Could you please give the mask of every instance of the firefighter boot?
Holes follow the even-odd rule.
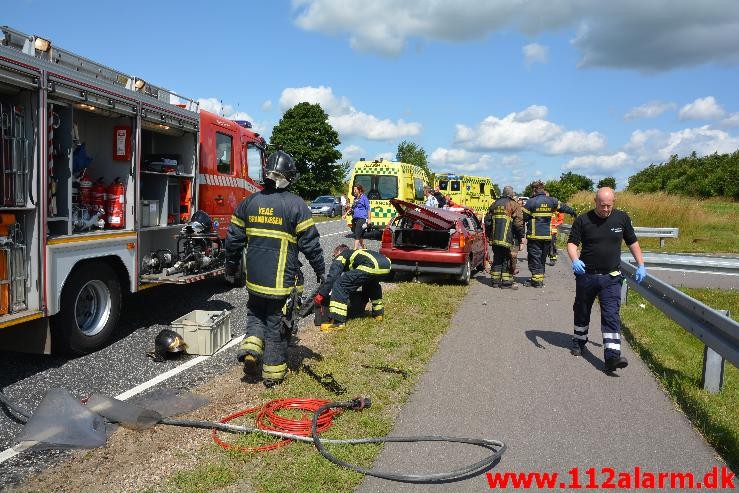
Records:
[[[250,353],[246,353],[243,357],[243,363],[244,367],[243,369],[244,373],[250,377],[255,377],[259,375],[259,361],[256,355]]]
[[[320,329],[323,332],[333,332],[343,330],[346,328],[345,322],[341,322],[332,320],[329,320],[328,322],[321,324]]]
[[[622,369],[628,366],[628,362],[626,358],[622,356],[614,357],[605,359],[605,370],[608,372],[612,372],[618,369]]]

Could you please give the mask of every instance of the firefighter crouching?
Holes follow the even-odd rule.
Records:
[[[492,285],[495,287],[516,289],[517,287],[514,283],[514,277],[516,266],[516,256],[512,255],[513,250],[518,249],[524,233],[523,224],[523,216],[521,207],[514,198],[513,187],[505,186],[501,197],[491,205],[485,217],[485,226],[493,252],[493,260],[491,268]]]
[[[315,304],[320,305],[330,292],[329,313],[329,321],[320,325],[321,330],[327,332],[345,329],[350,295],[361,287],[365,295],[370,299],[372,306],[372,316],[380,322],[384,316],[384,308],[380,282],[386,279],[390,272],[391,262],[388,258],[378,252],[360,249],[354,250],[341,243],[333,252],[334,259],[330,266],[327,278],[321,285],[314,299]]]
[[[303,252],[321,283],[325,272],[325,264],[317,230],[314,224],[310,210],[302,199],[287,191],[286,187],[297,180],[297,170],[291,155],[279,150],[270,156],[265,167],[264,190],[248,197],[238,205],[232,216],[226,239],[226,278],[232,283],[245,250],[246,287],[248,292],[246,333],[237,355],[238,360],[243,362],[246,375],[256,377],[261,361],[263,382],[268,388],[283,381],[287,372],[287,351],[290,335],[281,329],[282,309],[293,287],[302,290],[298,252]]]
[[[561,211],[575,217],[576,213],[574,209],[561,202],[557,198],[546,195],[542,181],[537,181],[532,184],[534,194],[526,203],[523,210],[524,218],[527,228],[527,252],[529,269],[531,273],[530,286],[538,288],[543,287],[546,260],[551,247],[551,221],[553,212]]]

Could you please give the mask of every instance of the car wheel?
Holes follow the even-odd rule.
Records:
[[[328,216],[331,218],[335,217],[336,213],[335,209],[332,208],[329,212]]]
[[[460,282],[465,285],[469,285],[471,278],[471,272],[472,268],[471,265],[471,261],[468,256],[466,260],[462,273],[459,278]]]
[[[55,352],[80,355],[88,354],[105,346],[109,341],[116,327],[121,309],[122,299],[120,283],[113,269],[105,263],[94,262],[80,265],[69,275],[63,287],[59,313],[52,318],[52,341]]]

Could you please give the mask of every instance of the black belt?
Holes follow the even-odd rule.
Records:
[[[611,269],[594,269],[586,268],[586,273],[590,274],[601,275],[608,275],[614,272],[617,272],[621,270],[619,268]]]

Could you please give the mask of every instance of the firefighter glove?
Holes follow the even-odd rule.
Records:
[[[314,303],[317,305],[321,305],[324,299],[324,297],[320,294],[316,294],[313,299]]]
[[[579,259],[575,259],[572,263],[572,268],[575,275],[580,275],[585,273],[585,266],[584,262]]]
[[[638,284],[642,282],[646,276],[646,270],[645,266],[642,264],[637,267],[635,274],[635,280]]]

